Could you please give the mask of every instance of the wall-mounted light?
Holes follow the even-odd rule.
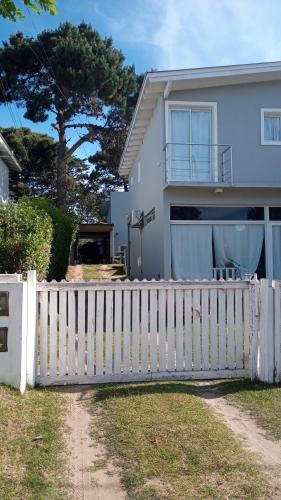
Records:
[[[8,328],[6,327],[0,327],[0,352],[7,352],[8,350]]]

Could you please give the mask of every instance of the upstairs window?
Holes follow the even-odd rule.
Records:
[[[281,145],[281,109],[261,109],[261,145]]]

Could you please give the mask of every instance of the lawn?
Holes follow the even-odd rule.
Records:
[[[215,416],[200,397],[195,384],[183,382],[159,383],[101,386],[97,388],[95,399],[91,401],[91,410],[99,422],[100,437],[105,443],[109,454],[113,454],[121,468],[122,478],[129,499],[139,500],[174,499],[242,499],[258,499],[270,497],[270,490],[252,455],[242,449],[226,426]],[[92,438],[97,439],[96,428]]]
[[[66,279],[70,280],[74,280],[78,279],[82,281],[111,279],[112,280],[120,279],[122,280],[126,278],[126,274],[124,272],[124,268],[122,264],[115,263],[113,264],[84,264],[76,266],[69,266],[67,274]]]
[[[64,454],[63,429],[64,400],[61,395],[47,390],[28,390],[23,397],[17,391],[0,385],[0,499],[6,500],[15,499],[33,499],[39,500],[49,498],[53,500],[69,498]]]
[[[270,386],[259,382],[253,383],[249,381],[236,381],[226,381],[218,385],[219,390],[223,392],[225,396],[230,402],[235,404],[251,414],[259,426],[266,430],[270,437],[277,439],[281,439],[281,385],[275,386]]]

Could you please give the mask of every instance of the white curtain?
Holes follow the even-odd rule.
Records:
[[[252,273],[256,272],[259,262],[261,254],[264,237],[264,225],[242,225],[213,225],[213,233],[215,257],[216,267],[235,267],[238,271],[238,275],[241,277],[248,273]]]
[[[192,163],[193,179],[202,181],[206,181],[210,180],[210,146],[210,132],[211,112],[207,111],[191,110],[191,129],[192,145]]]
[[[281,136],[280,117],[274,116],[265,116],[264,119],[264,136],[265,140],[274,141],[279,141],[281,140]]]
[[[189,122],[190,124],[189,115],[190,111],[186,110],[171,110],[171,142],[169,154],[170,154],[170,179],[175,181],[177,180],[181,181],[190,180],[190,164],[189,157],[190,159],[189,146]]]
[[[281,226],[273,226],[272,229],[272,239],[273,261],[273,279],[280,280],[281,280]]]
[[[186,280],[199,279],[212,279],[213,260],[212,251],[212,225],[171,225],[172,263],[172,275],[174,279]]]

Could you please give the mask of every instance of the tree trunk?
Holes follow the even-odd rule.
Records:
[[[66,155],[67,149],[66,134],[65,127],[60,123],[58,133],[59,137],[57,153],[57,159],[56,163],[57,167],[57,176],[56,180],[57,188],[56,205],[63,210],[67,210],[67,200],[68,196],[67,189],[67,164]]]

